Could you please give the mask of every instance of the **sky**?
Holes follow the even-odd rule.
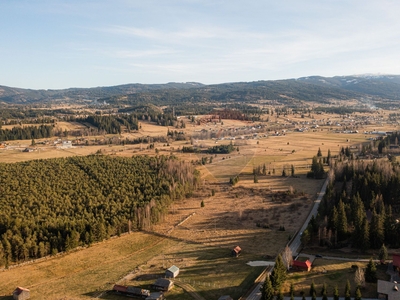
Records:
[[[37,89],[58,89],[62,88],[108,86],[131,83],[200,82],[206,84],[296,78],[314,75],[331,76],[363,74],[400,74],[400,0],[242,0],[83,0],[0,0],[0,85]]]

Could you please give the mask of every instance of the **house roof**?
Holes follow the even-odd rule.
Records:
[[[393,265],[397,267],[400,267],[400,254],[393,254]]]
[[[113,290],[121,292],[126,292],[128,291],[126,286],[119,285],[115,284],[113,288]]]
[[[179,272],[179,268],[176,266],[175,265],[171,266],[171,267],[166,270],[169,271],[173,273]]]
[[[307,268],[307,269],[311,267],[312,263],[308,260],[304,261],[294,260],[292,264],[294,266]]]
[[[241,248],[238,246],[237,246],[232,250],[237,253],[241,252]]]
[[[13,294],[19,295],[20,294],[25,291],[26,292],[30,292],[30,290],[26,288],[20,287],[18,287],[14,290]]]
[[[169,287],[172,283],[172,281],[167,279],[162,278],[158,278],[153,285],[163,287]]]
[[[380,294],[384,294],[388,296],[387,300],[398,300],[400,297],[400,284],[398,283],[391,282],[387,281],[378,280],[377,288],[377,292]]]

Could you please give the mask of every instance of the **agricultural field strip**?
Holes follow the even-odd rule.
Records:
[[[102,265],[108,265],[123,261],[133,256],[143,252],[152,248],[156,246],[162,242],[167,238],[165,237],[161,238],[152,244],[145,247],[125,256],[115,260],[105,261],[107,262],[102,262]],[[71,277],[69,276],[75,275],[84,271],[88,271],[93,270],[97,268],[97,266],[93,266],[93,267],[86,268],[82,268],[78,270],[69,273],[69,274],[58,277],[56,277],[52,279],[29,286],[28,287],[28,288],[32,288],[38,286],[61,279]]]

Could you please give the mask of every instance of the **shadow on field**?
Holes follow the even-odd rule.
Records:
[[[0,300],[12,300],[13,298],[13,296],[0,296]]]

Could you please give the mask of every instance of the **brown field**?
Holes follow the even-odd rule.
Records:
[[[310,285],[314,281],[317,292],[317,296],[320,296],[320,292],[322,289],[323,283],[326,283],[328,290],[328,297],[332,297],[334,287],[337,286],[339,290],[339,295],[344,295],[346,282],[349,281],[351,286],[352,296],[354,296],[355,289],[357,285],[354,280],[355,271],[356,269],[351,266],[356,265],[365,269],[367,265],[367,262],[354,262],[335,260],[330,260],[318,258],[314,261],[312,270],[309,272],[290,272],[288,278],[284,286],[284,290],[287,294],[289,292],[290,284],[293,283],[296,291],[295,296],[300,296],[300,292],[304,292],[306,296],[309,296]],[[363,298],[376,298],[377,294],[377,283],[367,283],[365,287],[361,290]],[[378,278],[382,280],[388,280],[387,274],[385,274],[387,266],[378,266],[377,273]]]
[[[115,282],[137,285],[137,277],[146,274],[162,274],[164,269],[174,264],[182,268],[179,280],[187,280],[207,299],[216,299],[220,293],[229,293],[238,297],[244,293],[261,271],[260,267],[249,267],[245,263],[252,260],[262,260],[265,255],[273,256],[279,252],[300,224],[307,212],[311,201],[303,196],[290,196],[285,193],[271,193],[258,187],[251,188],[240,185],[233,188],[228,186],[215,184],[200,192],[192,198],[175,203],[165,221],[153,228],[153,233],[135,233],[106,241],[85,249],[62,256],[11,269],[0,273],[0,290],[6,294],[12,292],[13,287],[20,285],[30,288],[33,296],[42,299],[66,299],[56,296],[61,295],[70,299],[81,299],[98,294],[112,287]],[[230,249],[239,244],[243,250],[243,254],[238,259],[230,257]],[[185,292],[177,287],[167,298],[172,299],[185,299]],[[297,222],[292,223],[287,216],[299,207]],[[214,197],[207,196],[211,191],[211,187],[217,190]],[[146,286],[151,283],[151,279],[138,284]],[[256,227],[256,223],[267,225],[271,228]],[[176,225],[192,214],[192,216],[179,226]],[[278,231],[279,226],[285,226],[286,231]],[[200,200],[205,201],[205,207],[200,207]],[[108,295],[105,299],[117,299]],[[131,275],[121,280],[127,273]]]
[[[177,141],[169,144],[155,143],[160,154],[173,154],[187,161],[197,160],[204,156],[213,157],[213,162],[199,167],[204,185],[192,197],[174,203],[162,224],[155,225],[150,232],[138,232],[109,240],[79,251],[6,270],[0,273],[0,299],[10,299],[1,295],[9,295],[16,286],[21,285],[31,289],[32,299],[84,299],[95,296],[107,299],[125,299],[104,293],[116,283],[147,287],[157,275],[173,264],[181,268],[179,280],[190,285],[207,300],[217,299],[221,294],[231,294],[235,299],[244,294],[263,268],[246,266],[246,262],[253,260],[264,260],[269,256],[274,257],[294,234],[305,220],[316,194],[322,185],[322,181],[306,179],[305,174],[309,171],[312,158],[320,148],[325,157],[329,148],[334,156],[342,147],[355,146],[368,142],[369,135],[362,134],[363,130],[394,130],[395,126],[377,123],[358,129],[360,133],[352,134],[336,133],[327,126],[322,126],[314,131],[302,132],[286,131],[284,135],[263,137],[256,139],[236,139],[231,142],[240,149],[229,154],[184,154],[179,151],[180,147],[190,145],[190,141]],[[11,141],[9,149],[0,149],[0,162],[12,162],[44,158],[94,154],[99,151],[107,155],[128,156],[145,154],[156,155],[155,150],[148,149],[146,144],[119,146],[114,145],[74,147],[70,149],[60,149],[52,145],[36,145],[35,151],[28,153],[20,152],[30,145],[31,141]],[[318,290],[323,281],[344,288],[343,282],[351,278],[351,263],[328,261],[317,259],[312,273],[291,273],[288,280],[296,283],[296,296],[302,290],[308,291],[312,279],[316,280]],[[204,129],[218,130],[222,128],[247,126],[252,123],[225,119],[222,124],[187,125],[184,131],[191,133]],[[144,122],[140,131],[123,135],[123,137],[165,136],[169,129]],[[183,288],[175,287],[168,295],[168,300],[191,299]],[[252,174],[253,168],[266,163],[270,175],[258,176],[258,183],[254,183]],[[206,148],[217,144],[227,144],[231,141],[204,140],[194,142]],[[244,251],[238,259],[230,257],[230,249],[239,244]],[[82,125],[58,122],[58,126],[71,131]],[[281,177],[283,168],[290,174],[291,165],[295,166],[296,177]],[[240,182],[232,188],[228,183],[229,178],[240,174]],[[315,115],[315,119],[332,118],[341,119],[332,115]],[[312,119],[296,116],[289,119],[300,121]],[[285,122],[280,116],[272,126]],[[364,296],[372,294],[372,289],[362,292]],[[323,266],[329,273],[320,273]],[[282,225],[286,231],[278,230]]]

